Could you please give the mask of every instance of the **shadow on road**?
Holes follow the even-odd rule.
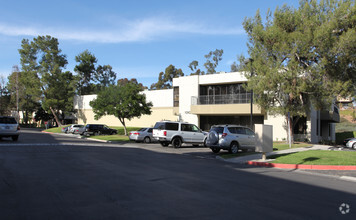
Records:
[[[248,218],[287,219],[334,219],[342,217],[355,218],[356,210],[344,215],[340,213],[339,208],[342,203],[348,203],[353,209],[356,205],[354,185],[348,182],[338,182],[305,175],[259,168],[260,173],[247,172],[244,166],[213,160],[195,159],[191,157],[177,154],[156,152],[142,148],[135,148],[115,146],[22,146],[11,145],[0,147],[0,208],[0,219],[149,219],[195,218],[214,219],[244,219]]]

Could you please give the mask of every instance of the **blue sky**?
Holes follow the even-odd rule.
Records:
[[[21,40],[25,38],[31,40],[39,35],[50,35],[58,39],[60,48],[67,57],[68,63],[66,70],[73,71],[76,64],[74,57],[87,49],[96,56],[99,64],[104,65],[109,64],[117,74],[117,78],[136,78],[147,87],[157,81],[159,72],[163,71],[168,65],[172,64],[177,68],[181,68],[186,75],[190,75],[189,63],[194,60],[199,61],[200,68],[204,69],[203,64],[205,60],[204,55],[216,49],[224,49],[223,58],[216,70],[229,72],[231,63],[237,60],[237,55],[243,54],[247,56],[247,36],[242,26],[243,18],[254,16],[258,8],[264,18],[269,7],[273,12],[276,7],[285,4],[297,7],[299,1],[277,0],[270,1],[262,0],[241,1],[237,0],[202,1],[190,0],[171,1],[157,0],[140,1],[136,0],[124,1],[120,0],[114,1],[70,0],[52,1],[32,0],[2,0],[0,10],[0,75],[7,77],[11,72],[13,65],[21,65],[18,50],[21,46]]]

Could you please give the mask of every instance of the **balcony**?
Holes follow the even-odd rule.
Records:
[[[216,95],[205,95],[196,97],[196,96],[192,97],[191,102],[191,113],[199,115],[249,115],[251,112],[251,107],[250,103],[251,99],[251,93],[242,93],[240,94]],[[262,115],[264,114],[260,108],[257,105],[253,104],[253,115]]]
[[[333,104],[332,108],[329,111],[325,110],[320,112],[320,116],[321,120],[323,120],[327,121],[331,123],[338,123],[340,122],[340,118],[339,109],[337,106],[338,105]]]
[[[251,93],[242,93],[241,94],[237,94],[217,95],[207,95],[197,96],[199,97],[193,96],[192,99],[192,105],[208,105],[227,104],[243,104],[250,103],[251,99]]]

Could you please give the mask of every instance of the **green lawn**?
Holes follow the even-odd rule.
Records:
[[[257,154],[260,152],[240,152],[236,154],[231,154],[226,151],[224,151],[222,150],[219,154],[222,158],[227,159],[236,157],[245,156],[253,154]],[[277,151],[289,149],[289,144],[288,144],[285,142],[273,142],[273,151]],[[305,143],[301,143],[295,142],[297,143],[292,144],[292,148],[296,148],[307,147],[312,146],[312,144]]]
[[[46,131],[44,132],[58,133],[63,133],[61,131],[62,127],[53,127],[55,128],[51,128],[43,131]],[[65,127],[70,125],[65,125],[67,126],[62,126]]]
[[[289,144],[285,142],[273,142],[273,151],[277,151],[289,149]],[[312,146],[312,144],[304,143],[294,142],[296,143],[292,144],[292,148],[298,148]]]
[[[306,151],[294,153],[278,155],[269,156],[268,159],[276,159],[273,161],[270,163],[293,164],[317,165],[356,165],[356,152],[350,151],[333,151],[313,150],[309,150],[311,151]]]
[[[129,142],[129,140],[128,136],[122,135],[102,135],[98,136],[90,136],[90,138],[101,140],[113,141],[128,142]]]

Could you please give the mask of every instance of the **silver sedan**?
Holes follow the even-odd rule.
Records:
[[[155,141],[155,140],[152,135],[152,132],[153,128],[142,128],[137,131],[131,131],[129,134],[129,139],[132,141],[148,143]]]
[[[346,144],[346,147],[355,149],[356,151],[356,138],[354,138],[350,139]]]

